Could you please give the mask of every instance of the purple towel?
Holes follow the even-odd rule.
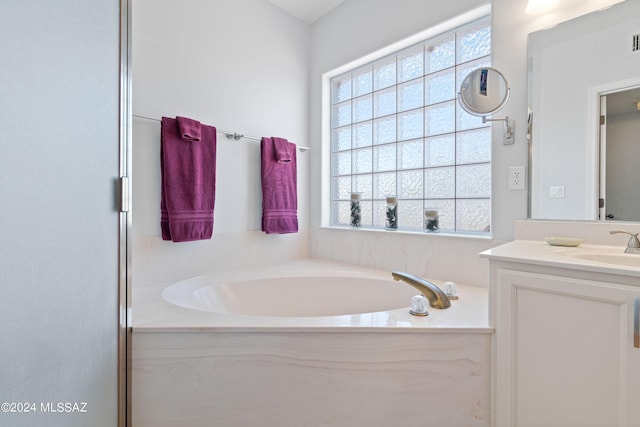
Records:
[[[182,139],[178,120],[162,117],[161,132],[161,227],[163,240],[172,240],[176,242],[210,239],[213,231],[215,192],[216,145],[216,127],[200,125],[200,140],[188,142]]]
[[[272,137],[274,149],[275,159],[279,163],[289,163],[291,160],[291,151],[295,152],[295,145],[291,144],[284,138]],[[293,151],[291,148],[293,145]]]
[[[199,121],[183,117],[177,116],[176,119],[178,123],[179,129],[180,134],[182,139],[189,142],[196,142],[201,140],[201,124]]]
[[[261,170],[263,201],[262,231],[268,234],[277,234],[294,233],[298,231],[297,207],[297,179],[296,146],[285,139],[279,139],[288,146],[289,162],[279,162],[276,153],[277,149],[274,141],[276,138],[263,137],[261,143]]]

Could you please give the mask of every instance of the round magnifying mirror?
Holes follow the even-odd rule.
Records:
[[[499,70],[489,67],[483,67],[475,70],[466,76],[461,84],[458,96],[460,104],[464,110],[473,115],[478,116],[484,116],[493,114],[505,106],[510,96],[510,90],[508,86],[507,81]]]

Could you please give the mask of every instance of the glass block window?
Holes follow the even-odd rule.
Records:
[[[387,196],[396,196],[398,201],[397,229],[411,231],[423,230],[426,210],[438,209],[440,231],[488,233],[490,229],[491,135],[489,124],[483,124],[481,118],[469,115],[458,104],[456,98],[461,81],[476,68],[490,66],[491,30],[489,17],[485,17],[335,77],[331,81],[331,226],[351,226],[351,193],[360,193],[360,219],[362,228],[385,228]]]

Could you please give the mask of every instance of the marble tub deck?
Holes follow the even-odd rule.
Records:
[[[135,286],[134,293],[132,364],[132,423],[134,427],[268,426],[379,427],[397,426],[486,427],[490,425],[490,380],[492,328],[488,327],[487,290],[458,284],[461,299],[448,310],[431,309],[428,318],[409,315],[408,308],[360,315],[296,318],[235,316],[196,311],[171,305],[163,300],[159,293],[168,283],[161,286]],[[325,269],[326,274],[355,269],[341,264],[304,260],[275,268],[286,274],[295,274],[296,269]],[[408,286],[393,281],[389,272],[356,268],[357,274],[387,275],[391,286]]]
[[[410,301],[407,301],[407,307],[383,312],[336,316],[296,317],[274,317],[221,314],[205,312],[180,307],[170,304],[161,297],[161,291],[172,283],[134,284],[132,293],[133,303],[132,315],[134,332],[164,332],[231,331],[236,332],[263,331],[271,329],[279,331],[307,329],[332,331],[365,328],[369,331],[383,331],[389,328],[402,328],[402,332],[461,333],[493,333],[488,321],[488,289],[457,283],[460,299],[452,302],[451,308],[444,310],[430,309],[427,317],[412,316],[408,312]],[[292,277],[302,272],[315,271],[322,272],[323,276],[342,276],[384,278],[389,280],[389,286],[409,286],[403,283],[392,281],[391,272],[311,259],[304,259],[271,267],[241,272],[224,272],[211,275],[215,280],[254,279],[266,274],[272,275],[276,273],[282,277]],[[424,277],[440,286],[445,281]]]

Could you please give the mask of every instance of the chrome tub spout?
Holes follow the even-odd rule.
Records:
[[[431,307],[439,309],[447,309],[451,304],[449,299],[443,291],[435,284],[412,274],[397,271],[392,273],[392,276],[395,281],[402,281],[413,287],[426,297]]]

